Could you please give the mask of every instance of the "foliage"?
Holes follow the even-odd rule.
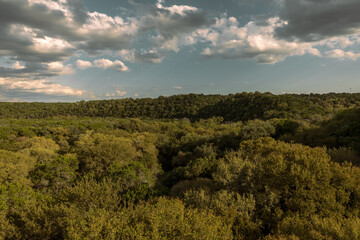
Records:
[[[358,94],[298,95],[274,95],[267,93],[244,93],[226,96],[184,95],[154,99],[131,99],[57,104],[29,103],[0,103],[2,117],[15,117],[0,119],[0,239],[267,239],[358,239],[360,235],[360,200],[359,109],[351,109],[335,113],[342,109],[358,106],[360,99]],[[129,116],[150,118],[116,118]]]
[[[71,116],[86,117],[109,117],[134,118],[138,117],[161,118],[188,118],[192,120],[207,119],[215,116],[221,117],[226,121],[245,121],[255,119],[290,118],[295,119],[314,119],[331,114],[337,111],[360,106],[360,94],[339,93],[299,95],[295,94],[290,94],[276,95],[269,93],[258,93],[260,92],[248,93],[245,92],[241,93],[226,95],[209,95],[197,94],[179,95],[168,97],[159,97],[155,99],[146,98],[142,99],[134,99],[130,98],[118,100],[84,101],[73,103],[0,103],[0,118],[32,118],[39,119],[51,117],[66,117]]]
[[[26,155],[20,153],[16,153],[4,150],[0,150],[0,184],[19,183],[25,184],[29,184],[29,180],[27,178],[29,172],[33,167],[35,163],[34,159]]]

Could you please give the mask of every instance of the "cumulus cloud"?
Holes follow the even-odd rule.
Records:
[[[93,67],[104,69],[113,69],[119,72],[124,72],[129,71],[129,69],[122,61],[118,60],[112,61],[108,59],[103,59],[98,59],[93,61],[93,63],[89,61],[80,60],[80,59],[76,61],[76,64],[77,68],[81,69],[85,69]]]
[[[359,37],[352,36],[348,36],[344,37],[345,36],[341,36],[339,37],[334,37],[330,38],[325,41],[327,46],[331,48],[341,48],[343,49],[354,45],[360,42],[359,39],[360,41]]]
[[[167,7],[163,5],[165,1],[158,1],[156,6],[148,6],[144,11],[145,14],[138,20],[140,32],[156,31],[156,35],[151,36],[150,39],[154,47],[165,50],[178,51],[180,47],[193,44],[197,41],[192,36],[193,32],[199,29],[208,27],[214,24],[214,19],[208,17],[205,11],[192,6],[184,5],[174,5]]]
[[[50,62],[52,63],[47,63],[48,69],[48,71],[54,75],[70,75],[74,73],[75,71],[72,65],[71,64],[65,65],[64,66],[62,62]]]
[[[20,65],[19,61],[17,61],[13,64],[12,68],[17,70],[22,69],[26,68],[25,67],[25,66]]]
[[[16,61],[24,62],[25,72],[30,73],[31,69],[36,77],[46,77],[56,75],[56,71],[47,67],[47,64],[67,61],[78,51],[83,51],[91,56],[101,55],[124,50],[130,51],[132,42],[143,34],[151,33],[148,39],[153,46],[148,50],[135,50],[125,58],[132,62],[149,63],[160,63],[165,56],[167,51],[178,51],[181,46],[192,45],[197,41],[192,36],[193,32],[200,28],[208,27],[213,23],[212,19],[208,18],[205,12],[195,7],[186,5],[175,5],[165,6],[164,1],[158,1],[156,5],[142,4],[134,4],[138,12],[137,16],[125,19],[119,16],[111,16],[98,12],[90,12],[83,4],[82,0],[63,0],[59,1],[37,0],[1,0],[0,5],[0,56],[9,56]],[[111,66],[119,72],[128,71],[127,67],[118,61]],[[81,69],[90,67],[90,63],[76,62],[77,67]],[[60,75],[63,71],[57,71]],[[33,66],[29,69],[27,65]]]
[[[72,32],[62,11],[55,9],[49,9],[46,5],[38,3],[34,4],[24,0],[16,0],[12,1],[6,0],[0,1],[0,19],[1,23],[0,32],[0,56],[12,56],[17,59],[25,61],[48,62],[63,60],[72,53],[73,46],[63,39]]]
[[[76,61],[76,64],[77,68],[81,69],[85,69],[89,68],[93,66],[91,62],[87,61],[84,61],[79,59],[79,60]]]
[[[20,80],[18,79],[15,81],[9,78],[0,78],[0,85],[1,89],[6,90],[16,90],[20,92],[35,93],[39,93],[51,95],[68,96],[80,96],[86,92],[82,90],[77,90],[67,86],[63,86],[59,84],[54,83],[50,81],[41,79],[42,80]]]
[[[113,93],[106,93],[105,96],[108,97],[122,97],[126,95],[128,93],[125,91],[119,90],[115,90],[117,91]]]
[[[279,18],[272,18],[268,19],[267,24],[259,26],[252,20],[243,27],[239,26],[237,19],[233,17],[218,19],[216,24],[207,32],[200,32],[199,34],[203,37],[204,41],[208,41],[212,42],[211,47],[205,48],[202,54],[208,57],[213,57],[218,56],[223,58],[232,59],[238,58],[239,59],[254,59],[260,63],[275,63],[284,60],[287,56],[301,55],[308,53],[315,55],[319,55],[319,52],[310,45],[312,44],[304,43],[289,42],[285,40],[279,40],[274,37],[274,30],[287,24]]]
[[[89,18],[88,22],[79,29],[78,32],[83,37],[83,41],[77,43],[77,49],[81,49],[91,55],[100,54],[107,50],[114,51],[129,48],[132,41],[136,35],[139,27],[137,21],[134,19],[129,19],[126,21],[120,17],[111,17],[105,14],[94,12],[89,14]]]
[[[159,9],[165,10],[172,14],[177,14],[183,16],[191,12],[195,12],[198,11],[198,8],[192,6],[184,5],[173,5],[169,7],[164,7],[163,4],[165,1],[162,0],[157,2],[156,7]]]
[[[82,50],[89,54],[103,53],[108,50],[120,50],[129,46],[132,37],[136,32],[137,27],[131,20],[125,21],[119,17],[110,17],[104,14],[94,12],[90,12],[86,9],[81,0],[63,0],[59,1],[37,0],[2,0],[0,3],[0,57],[5,56],[10,57],[16,61],[22,61],[25,66],[20,75],[23,77],[25,73],[34,73],[33,78],[53,76],[71,73],[69,66],[60,70],[59,62],[64,62],[74,55],[76,51]],[[18,76],[20,71],[13,71],[14,76]],[[11,70],[6,72],[8,75],[12,74]]]
[[[40,63],[34,62],[25,62],[25,65],[21,65],[17,60],[11,67],[0,67],[0,77],[10,77],[14,79],[19,78],[26,78],[30,80],[39,79],[46,77],[52,77],[62,75],[72,75],[75,71],[72,65],[70,64],[65,65],[61,62]]]
[[[325,54],[326,57],[330,58],[334,58],[343,60],[347,59],[354,60],[358,60],[356,59],[360,58],[360,53],[355,53],[351,51],[345,51],[341,49],[333,49],[335,50],[327,51]]]
[[[127,93],[128,92],[124,91],[117,90],[116,92],[118,96],[123,96],[127,94]]]
[[[98,67],[96,68],[101,68],[106,69],[111,68],[119,72],[124,72],[129,71],[129,68],[122,62],[118,60],[113,61],[106,59],[98,59],[94,61],[94,66]]]

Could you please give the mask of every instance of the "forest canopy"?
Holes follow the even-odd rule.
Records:
[[[275,95],[271,93],[262,93],[258,92],[250,93],[245,92],[241,93],[224,95],[210,95],[196,94],[178,95],[167,97],[133,99],[129,98],[116,100],[83,101],[72,103],[0,103],[0,118],[35,118],[39,119],[47,117],[66,116],[89,117],[106,117],[133,118],[146,117],[159,119],[188,118],[193,121],[215,117],[221,117],[226,121],[244,121],[255,119],[287,118],[304,119],[315,119],[321,116],[327,116],[335,112],[346,109],[360,106],[360,94],[339,93],[319,94],[289,94]]]
[[[268,93],[242,93],[227,96],[215,95],[182,95],[152,99],[132,99],[67,103],[0,103],[0,239],[268,239],[360,239],[360,94],[290,95],[275,95]]]

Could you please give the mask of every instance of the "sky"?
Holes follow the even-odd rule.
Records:
[[[360,0],[167,0],[0,0],[0,102],[69,102],[89,100],[156,97],[192,93],[215,94],[227,94],[241,92],[271,92],[275,94],[298,93],[360,92]]]

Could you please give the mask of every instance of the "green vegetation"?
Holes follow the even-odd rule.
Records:
[[[161,97],[154,99],[147,98],[143,99],[134,99],[130,98],[121,100],[83,101],[75,103],[0,103],[0,118],[40,118],[62,116],[95,117],[102,117],[135,118],[144,117],[160,119],[179,118],[188,118],[194,121],[201,119],[207,119],[213,117],[221,117],[226,121],[245,121],[253,119],[289,118],[300,119],[316,119],[322,116],[326,116],[337,111],[359,106],[360,104],[360,94],[334,93],[319,95],[321,94],[299,95],[293,94],[275,95],[268,93],[243,93],[225,95],[209,95],[197,94],[179,95],[168,97]]]
[[[182,95],[167,98],[69,103],[1,103],[0,136],[0,239],[262,239],[269,240],[292,239],[360,239],[360,94],[294,95],[275,96],[267,93],[244,93],[226,96]]]

